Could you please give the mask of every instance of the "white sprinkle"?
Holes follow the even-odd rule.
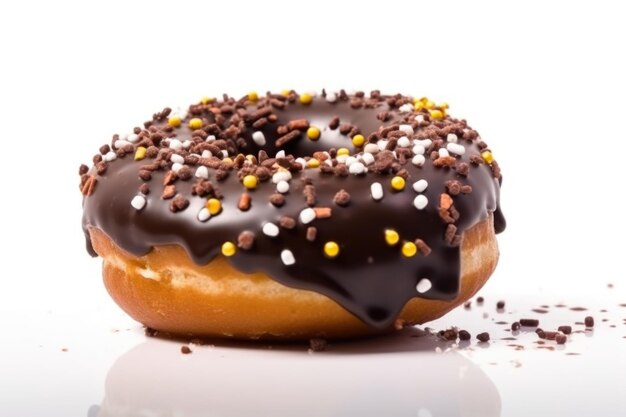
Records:
[[[269,222],[264,224],[262,230],[265,235],[270,237],[274,237],[278,236],[279,232],[279,228],[273,223]]]
[[[345,161],[345,164],[349,167],[353,164],[357,162],[358,162],[358,160],[357,158],[353,156],[349,156]]]
[[[387,140],[380,140],[375,144],[378,145],[379,149],[380,150],[382,151],[386,149],[388,142]]]
[[[146,201],[145,197],[141,195],[136,195],[131,201],[131,206],[137,210],[141,210],[145,207],[146,203]]]
[[[465,147],[462,145],[455,143],[448,143],[446,147],[448,151],[457,155],[464,155],[465,153]]]
[[[449,155],[449,154],[448,150],[444,148],[440,148],[438,151],[439,157],[448,157]]]
[[[412,135],[414,132],[414,131],[411,125],[405,124],[401,125],[399,125],[399,130],[404,132],[408,135]]]
[[[127,140],[132,143],[134,143],[138,141],[139,137],[137,134],[133,133],[132,133],[128,135],[126,139]]]
[[[328,92],[326,95],[326,101],[330,103],[332,103],[336,102],[337,98],[337,93],[333,92]]]
[[[421,179],[413,183],[413,188],[416,192],[420,193],[424,191],[428,187],[428,183],[426,180],[422,179]]]
[[[426,278],[422,278],[418,283],[416,287],[417,291],[420,293],[424,293],[428,291],[432,288],[432,284],[430,280]]]
[[[367,152],[363,153],[361,160],[365,165],[369,165],[375,162],[375,158],[374,157],[371,153]]]
[[[412,159],[412,163],[417,166],[421,166],[425,163],[425,159],[424,155],[418,154],[419,155],[415,155]]]
[[[372,198],[377,201],[382,199],[383,197],[383,188],[380,182],[374,182],[373,184],[372,182],[370,189]]]
[[[401,147],[405,148],[410,146],[411,142],[406,136],[405,136],[398,138],[397,144],[400,148]]]
[[[183,148],[187,149],[191,146],[192,142],[189,140],[185,140],[182,145],[183,147]]]
[[[255,143],[259,146],[264,146],[266,143],[266,139],[262,131],[256,131],[252,134],[252,138]]]
[[[332,160],[329,158],[322,162],[325,164],[331,167],[333,167]],[[339,160],[338,161],[339,163]]]
[[[288,182],[286,181],[279,181],[276,185],[276,189],[279,193],[284,194],[288,192],[290,188],[290,186]]]
[[[208,143],[210,143],[216,140],[216,137],[213,135],[209,135],[205,141]]]
[[[299,218],[302,224],[307,224],[313,221],[316,217],[316,215],[315,210],[309,207],[302,210],[299,215]]]
[[[355,162],[349,166],[349,171],[351,174],[358,175],[364,173],[365,169],[365,166],[360,162]]]
[[[195,177],[199,178],[208,179],[209,177],[209,172],[207,167],[205,166],[199,166],[196,171],[195,173]]]
[[[175,172],[175,173],[179,173],[178,172],[183,166],[182,164],[175,162],[177,163],[173,163],[171,170]]]
[[[296,158],[295,162],[300,164],[302,167],[303,168],[307,166],[307,163],[305,159],[300,157],[301,158]]]
[[[296,261],[294,256],[292,252],[290,250],[286,249],[281,252],[281,259],[283,263],[287,266],[293,265]]]
[[[169,148],[176,150],[181,150],[182,148],[182,143],[180,140],[176,139],[170,139],[169,142]]]
[[[413,202],[413,204],[418,210],[422,210],[423,209],[427,206],[428,202],[428,201],[427,197],[422,194],[416,196]]]
[[[287,155],[285,155],[285,151],[283,150],[276,152],[275,158],[283,158]]]
[[[404,113],[407,112],[412,112],[414,109],[414,105],[410,103],[407,103],[399,107],[399,111]]]
[[[347,159],[348,159],[349,155],[344,154],[342,155],[337,155],[336,158],[337,162],[340,163],[346,163]],[[331,160],[329,159],[325,160],[327,161]]]
[[[114,148],[119,149],[124,147],[128,145],[132,145],[131,143],[125,140],[117,140],[114,144]]]
[[[424,146],[417,144],[413,146],[412,151],[415,155],[422,155],[425,153],[425,149]]]
[[[365,145],[364,150],[365,153],[375,154],[379,152],[380,150],[379,146],[375,143],[369,143]]]
[[[276,184],[282,181],[289,181],[292,179],[292,175],[289,171],[285,170],[280,170],[273,174],[272,179],[272,183]]]
[[[421,140],[416,140],[415,139],[414,144],[424,146],[422,147],[427,148],[432,144],[432,140],[430,139],[425,139]]]
[[[176,154],[175,153],[171,155],[170,160],[171,162],[176,163],[183,164],[184,162],[184,157],[180,156],[182,155]]]
[[[421,115],[417,115],[414,120],[419,124],[423,123],[424,121],[424,116],[420,114]]]
[[[103,157],[104,160],[108,162],[114,161],[117,157],[116,153],[113,151],[108,151]]]
[[[457,143],[458,139],[457,135],[453,133],[449,133],[446,138],[448,142],[453,143]]]
[[[204,207],[199,212],[197,217],[199,221],[204,222],[208,220],[211,216],[210,212],[209,212],[208,208]]]
[[[229,156],[228,151],[226,150],[221,150],[221,154],[222,154],[224,158]]]
[[[210,158],[212,155],[211,151],[207,150],[204,150],[202,153],[202,158]]]

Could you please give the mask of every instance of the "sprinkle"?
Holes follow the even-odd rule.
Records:
[[[457,135],[453,133],[449,133],[446,138],[446,140],[450,143],[457,143],[458,139]]]
[[[188,125],[192,130],[196,130],[201,128],[203,126],[203,122],[202,119],[198,118],[193,118],[189,121]]]
[[[340,189],[335,195],[333,199],[334,203],[340,206],[346,206],[349,204],[351,197],[349,193],[343,189]]]
[[[485,151],[481,153],[481,155],[484,161],[488,164],[489,164],[493,163],[494,159],[494,158],[491,152],[489,151]]]
[[[363,173],[367,170],[366,169],[364,164],[360,162],[355,162],[349,165],[349,171],[351,174],[358,175]]]
[[[402,191],[405,187],[406,182],[404,178],[400,176],[396,176],[392,178],[391,183],[392,188],[397,191]]]
[[[245,193],[242,193],[238,202],[238,206],[239,210],[244,211],[250,210],[249,209],[251,205],[251,196],[247,192],[243,192]]]
[[[591,316],[586,316],[584,320],[585,326],[588,328],[593,328],[594,326],[594,318]]]
[[[387,145],[389,141],[385,140],[380,140],[376,143],[377,147],[378,145],[379,151],[383,151],[386,150]]]
[[[306,224],[307,224],[313,221],[316,217],[316,213],[314,209],[312,208],[306,208],[300,212],[299,217],[301,223]]]
[[[419,252],[424,256],[428,256],[432,251],[432,249],[421,239],[416,239],[415,242]]]
[[[254,244],[255,237],[253,233],[249,231],[243,231],[239,234],[238,239],[238,241],[237,246],[242,249],[245,250],[251,250]]]
[[[352,138],[352,142],[354,146],[358,147],[362,147],[363,146],[365,142],[365,137],[359,133]]]
[[[329,92],[331,93],[327,93],[326,97],[326,101],[330,103],[332,103],[336,102],[337,98],[337,93],[333,92]]]
[[[479,334],[475,337],[482,343],[487,342],[490,340],[490,336],[489,333],[485,332]]]
[[[280,256],[282,261],[284,265],[289,266],[295,264],[295,258],[293,254],[290,250],[286,249],[281,252]]]
[[[340,251],[340,247],[339,246],[336,242],[332,241],[329,241],[325,243],[324,248],[324,252],[326,256],[330,258],[334,258],[338,255]]]
[[[372,153],[366,152],[364,152],[361,157],[361,161],[366,165],[369,165],[375,162],[375,158]]]
[[[113,151],[108,151],[103,157],[104,161],[109,162],[111,162],[117,158],[117,154]]]
[[[288,192],[290,188],[290,187],[289,183],[285,181],[281,181],[276,184],[276,189],[279,193],[284,194]]]
[[[316,207],[312,209],[316,212],[315,213],[317,219],[321,219],[330,218],[332,215],[332,208],[328,207]]]
[[[306,132],[307,138],[314,141],[319,139],[321,134],[319,128],[312,126],[308,128]]]
[[[407,135],[411,135],[415,132],[414,131],[411,125],[405,124],[401,124],[403,125],[399,125],[399,130],[407,134]]]
[[[345,155],[349,155],[350,153],[349,149],[347,148],[339,148],[337,151],[337,156]]]
[[[317,230],[316,228],[311,226],[312,227],[308,227],[306,231],[306,239],[311,242],[315,241],[317,234]]]
[[[269,222],[268,222],[263,225],[263,226],[262,230],[265,235],[270,237],[274,237],[278,236],[279,232],[279,230],[278,226],[273,223]]]
[[[428,204],[428,200],[426,196],[422,194],[416,196],[413,202],[413,206],[414,205],[416,209],[420,210],[424,209],[427,205]]]
[[[416,286],[416,290],[420,293],[424,293],[428,291],[432,288],[432,284],[430,280],[426,278],[422,278],[418,283]]]
[[[176,139],[170,139],[169,142],[169,148],[176,150],[181,150],[182,148],[182,143],[180,140]]]
[[[458,155],[464,155],[465,153],[465,147],[462,145],[455,143],[448,143],[446,147],[447,150],[451,153]]]
[[[405,148],[409,147],[411,145],[411,141],[405,136],[398,138],[397,145],[398,147]]]
[[[441,148],[438,150],[439,158],[446,158],[450,156],[448,150],[445,148]]]
[[[373,184],[372,182],[370,189],[372,198],[377,201],[381,200],[383,197],[383,189],[382,184],[378,182],[374,182]]]
[[[208,220],[211,216],[210,212],[208,211],[210,210],[205,207],[199,211],[199,212],[197,217],[199,221],[204,222]]]
[[[307,166],[310,168],[317,168],[320,166],[320,162],[319,160],[315,158],[312,158],[307,162]]]
[[[557,334],[555,338],[557,344],[561,345],[566,343],[567,341],[567,336],[566,336],[563,334]]]
[[[222,209],[222,205],[220,200],[216,198],[211,198],[206,202],[206,207],[211,215],[216,215],[220,213]]]
[[[139,211],[143,209],[146,205],[146,201],[145,197],[141,195],[136,195],[131,201],[131,206],[137,210]]]
[[[410,112],[414,110],[414,106],[409,103],[400,106],[398,110],[401,112]]]
[[[180,127],[182,123],[182,119],[178,116],[173,116],[169,118],[168,119],[168,124],[173,127]]]
[[[425,179],[421,179],[413,183],[413,188],[416,192],[420,193],[424,191],[428,187],[428,183]]]
[[[183,168],[183,164],[177,162],[173,164],[171,170],[176,173],[177,173]]]
[[[444,114],[441,110],[435,109],[431,109],[433,110],[429,110],[431,118],[437,120],[442,119],[444,118]]]
[[[471,339],[471,334],[467,331],[465,330],[461,330],[458,332],[459,340],[463,341],[467,341]]]
[[[283,96],[288,97],[290,95],[291,91],[292,90],[287,89],[283,89],[285,90],[282,90],[280,94]]]
[[[374,143],[369,143],[367,144],[366,144],[363,150],[366,153],[375,154],[379,152],[380,150],[378,144]]]
[[[132,133],[128,135],[126,139],[130,142],[133,143],[137,142],[139,138],[139,135],[135,134],[136,133]]]
[[[214,98],[208,97],[203,97],[200,99],[200,103],[205,105],[210,103],[214,101]]]
[[[417,252],[417,246],[412,242],[404,242],[402,246],[401,251],[404,257],[413,257]]]
[[[228,257],[233,256],[236,252],[236,248],[235,244],[229,241],[228,241],[224,243],[223,243],[221,248],[221,252],[224,256]]]
[[[521,326],[532,327],[537,327],[539,324],[539,320],[535,319],[520,319],[519,321],[521,325]]]
[[[170,161],[174,163],[183,164],[184,164],[184,157],[178,154],[174,153],[170,156]]]
[[[252,175],[246,175],[243,179],[243,184],[245,188],[250,189],[255,189],[258,183],[258,180],[256,176]]]
[[[262,131],[255,131],[254,133],[253,131],[252,137],[253,141],[259,146],[264,146],[266,143],[266,139]]]
[[[396,231],[392,229],[385,229],[384,231],[384,235],[386,243],[391,246],[396,245],[399,241],[400,237],[397,231]]]
[[[307,105],[311,103],[313,101],[313,97],[312,95],[307,93],[303,93],[299,98],[300,103],[303,104]]]
[[[518,321],[512,323],[511,328],[512,331],[516,331],[520,330],[521,325]]]
[[[199,178],[208,179],[209,177],[209,172],[207,167],[202,165],[198,167],[195,173],[195,177]]]
[[[258,101],[258,95],[256,91],[252,91],[248,93],[247,97],[249,101],[254,102]]]
[[[412,158],[412,164],[419,167],[423,165],[425,163],[425,159],[424,155],[418,154]]]
[[[128,145],[132,145],[131,143],[125,140],[117,140],[116,142],[115,140],[114,147],[116,149],[120,149],[125,147]]]
[[[292,179],[292,175],[289,171],[285,170],[278,170],[272,177],[272,181],[275,185],[281,181],[289,181]],[[278,155],[277,158],[279,158]]]
[[[559,331],[566,335],[569,334],[571,334],[572,330],[572,327],[570,326],[564,325],[558,327],[558,331]]]
[[[350,156],[345,159],[345,163],[348,167],[358,161],[357,157],[353,156]]]

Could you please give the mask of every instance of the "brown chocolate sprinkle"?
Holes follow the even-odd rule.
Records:
[[[326,219],[331,217],[332,215],[332,208],[328,207],[316,207],[313,209],[315,212],[316,219]]]
[[[588,328],[593,328],[594,326],[594,318],[591,316],[586,316],[584,320],[585,326]]]
[[[314,352],[319,352],[324,351],[327,347],[328,344],[326,339],[320,338],[313,338],[309,340],[309,342],[310,350]]]
[[[281,194],[279,193],[275,193],[270,196],[270,202],[275,206],[280,207],[284,205],[285,203],[285,197]]]
[[[559,331],[566,335],[571,334],[572,330],[572,327],[567,325],[563,325],[558,327],[558,331]]]
[[[483,304],[484,302],[484,298],[481,296],[477,298],[476,301],[477,304]]]
[[[504,309],[505,305],[505,301],[500,300],[500,301],[497,302],[496,307],[498,309]]]
[[[520,330],[521,326],[521,324],[520,323],[516,321],[517,322],[513,322],[511,326],[511,330],[516,331]]]
[[[191,354],[192,352],[192,351],[187,345],[183,345],[182,347],[181,345],[181,353],[184,354]]]
[[[587,309],[588,308],[580,307],[571,307],[570,310],[573,311],[578,311],[576,312],[582,311],[586,311]]]
[[[333,202],[338,205],[344,207],[348,205],[350,201],[350,194],[346,191],[344,189],[340,189],[335,195],[333,199]]]
[[[148,327],[146,327],[144,331],[145,335],[149,337],[154,337],[158,336],[159,332],[158,330]]]
[[[539,314],[545,314],[549,312],[548,310],[536,308],[531,310],[532,311]]]
[[[415,242],[414,242],[418,250],[422,255],[427,256],[432,252],[432,249],[421,239],[416,239]]]
[[[241,194],[241,195],[238,202],[238,206],[239,210],[244,211],[248,211],[251,206],[251,197],[249,193],[245,192]]]
[[[175,185],[168,185],[164,187],[161,197],[163,199],[169,199],[173,198],[176,194],[176,189]]]
[[[463,341],[467,341],[471,339],[471,335],[468,331],[464,330],[460,330],[458,334],[459,338],[459,340]]]
[[[177,194],[171,201],[169,207],[171,211],[175,213],[183,210],[187,208],[189,204],[189,201],[180,194]]]
[[[481,332],[483,333],[479,333],[476,337],[480,342],[487,342],[490,340],[490,336],[488,332]]]
[[[567,340],[567,336],[563,334],[557,334],[555,337],[556,342],[560,345],[565,344]]]
[[[464,308],[466,309],[470,309],[471,307],[471,301],[468,301],[464,303]]]
[[[313,227],[315,226],[311,226],[307,228],[306,235],[306,239],[311,242],[315,241],[316,240],[317,232],[317,228]]]
[[[535,319],[531,319],[526,318],[518,320],[520,321],[521,326],[530,327],[537,327],[539,324],[539,320]]]
[[[85,181],[83,185],[82,186],[81,191],[84,196],[91,196],[94,192],[97,181],[97,179],[93,176],[87,176]]]
[[[278,138],[275,143],[277,147],[281,147],[301,136],[301,132],[298,130],[294,130]]]
[[[253,232],[249,231],[244,231],[239,234],[237,246],[243,250],[251,250],[254,245],[255,236]]]

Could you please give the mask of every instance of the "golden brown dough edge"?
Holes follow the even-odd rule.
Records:
[[[94,249],[103,259],[103,275],[106,288],[118,305],[133,318],[151,328],[172,334],[190,337],[228,337],[244,339],[306,339],[314,337],[335,338],[349,338],[387,332],[394,329],[375,329],[365,324],[328,297],[314,292],[286,287],[263,273],[245,274],[235,269],[220,255],[204,266],[196,265],[181,247],[172,245],[156,247],[145,256],[137,257],[122,250],[100,229],[91,227],[89,231]],[[459,295],[452,302],[413,298],[407,303],[396,321],[396,329],[401,325],[421,324],[438,318],[474,295],[485,283],[495,268],[499,254],[493,226],[493,215],[464,232],[461,248],[461,282]]]

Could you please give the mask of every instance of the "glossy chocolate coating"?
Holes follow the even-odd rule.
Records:
[[[438,212],[440,194],[446,191],[444,183],[449,179],[473,186],[471,193],[454,196],[454,206],[461,214],[456,224],[459,234],[493,214],[496,233],[504,229],[505,223],[499,209],[499,183],[487,165],[472,166],[467,178],[459,176],[454,169],[435,167],[429,159],[423,167],[415,167],[410,161],[402,166],[410,173],[404,191],[393,191],[390,186],[391,174],[378,174],[372,171],[364,175],[341,176],[322,174],[319,169],[306,169],[293,175],[284,205],[280,208],[270,204],[269,197],[277,191],[270,180],[249,191],[252,198],[251,208],[244,212],[237,207],[240,195],[245,190],[234,171],[222,182],[215,181],[212,169],[210,179],[223,193],[222,212],[203,223],[196,218],[207,200],[191,194],[193,180],[176,182],[177,192],[189,199],[189,207],[177,214],[169,210],[170,201],[161,199],[161,187],[166,171],[153,171],[146,207],[139,212],[129,205],[143,181],[138,176],[139,163],[129,154],[110,163],[106,172],[99,176],[96,191],[84,200],[83,228],[99,227],[121,248],[137,256],[145,254],[155,245],[179,244],[197,264],[206,264],[220,254],[220,247],[226,241],[237,242],[238,235],[246,229],[256,235],[254,247],[248,251],[239,249],[228,261],[236,268],[244,272],[262,271],[286,286],[315,291],[329,296],[366,323],[381,328],[390,326],[406,302],[413,297],[451,300],[458,294],[460,273],[460,246],[453,246],[444,239],[446,227]],[[311,105],[290,104],[283,110],[275,110],[279,120],[262,127],[268,144],[263,147],[271,157],[275,152],[276,127],[294,119],[305,118],[323,131],[319,141],[308,141],[305,135],[285,146],[285,151],[297,157],[333,147],[347,147],[355,151],[348,137],[328,128],[328,121],[338,115],[342,123],[352,123],[366,136],[383,126],[397,122],[405,116],[395,110],[391,110],[392,117],[383,123],[375,117],[378,112],[389,109],[385,101],[372,108],[353,109],[348,102],[329,103],[318,97]],[[281,228],[278,236],[273,238],[264,235],[261,230],[265,222],[278,223],[280,216],[289,216],[297,220],[300,212],[307,207],[303,194],[304,176],[310,178],[317,194],[316,207],[332,207],[332,217],[303,225],[300,220],[292,231]],[[420,253],[410,258],[404,257],[400,250],[401,241],[413,241],[418,238],[424,240],[433,250],[427,257]],[[429,186],[423,193],[430,202],[424,210],[417,210],[412,203],[416,193],[410,185],[420,179],[427,179]],[[324,255],[323,246],[326,241],[336,241],[342,248],[338,257],[330,259]],[[401,237],[400,245],[389,246],[384,239],[384,229],[395,229]],[[342,188],[352,196],[346,208],[333,203],[333,197]],[[375,202],[369,193],[372,182],[381,182],[385,198]],[[456,160],[469,162],[469,154],[480,154],[479,146],[469,142],[462,142],[468,151]],[[259,148],[251,139],[253,128],[248,127],[244,136],[249,144],[243,152],[256,154]],[[291,250],[296,260],[294,265],[284,266],[279,255],[284,248]],[[429,278],[433,288],[423,294],[417,294],[416,285],[421,278]],[[184,125],[176,131],[179,140],[191,139],[191,130]],[[317,227],[317,238],[313,243],[306,239],[307,226]]]

